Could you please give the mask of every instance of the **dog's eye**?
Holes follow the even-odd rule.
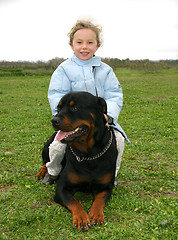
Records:
[[[60,113],[61,107],[58,106],[57,109],[58,113],[59,111]]]

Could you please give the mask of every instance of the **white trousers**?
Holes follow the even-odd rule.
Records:
[[[56,136],[54,140],[50,145],[49,148],[49,154],[50,162],[47,163],[46,166],[49,174],[53,176],[57,176],[60,172],[62,168],[61,162],[62,162],[66,149],[66,144],[61,143],[60,141],[56,140]],[[115,176],[116,177],[118,173],[120,167],[122,155],[124,150],[125,140],[125,139],[120,132],[114,129],[114,135],[115,133],[117,147],[118,153],[116,165],[116,169]],[[58,132],[56,135],[57,136]]]

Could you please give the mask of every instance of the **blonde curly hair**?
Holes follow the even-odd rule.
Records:
[[[74,37],[74,35],[78,30],[88,28],[94,31],[96,35],[97,45],[98,46],[100,46],[102,43],[102,27],[100,25],[96,25],[90,20],[85,19],[81,19],[77,21],[74,25],[71,30],[68,34],[69,38],[69,44],[72,45]]]

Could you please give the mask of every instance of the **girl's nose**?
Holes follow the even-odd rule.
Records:
[[[86,49],[87,47],[88,46],[84,43],[83,42],[82,49]]]

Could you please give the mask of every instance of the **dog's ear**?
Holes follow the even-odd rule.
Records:
[[[98,102],[99,108],[102,113],[107,115],[107,106],[106,101],[102,98],[100,97],[96,97],[98,98]]]

